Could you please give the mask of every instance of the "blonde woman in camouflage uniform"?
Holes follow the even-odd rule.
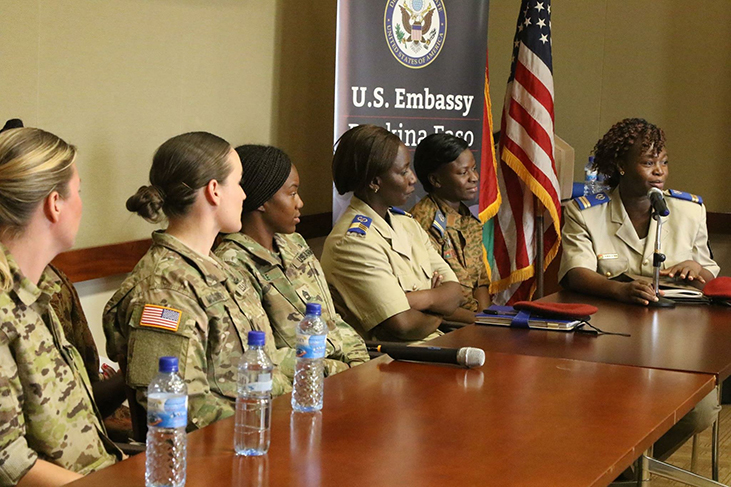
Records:
[[[35,128],[16,128],[0,134],[0,371],[0,486],[17,485],[49,486],[62,485],[91,472],[113,464],[122,455],[108,438],[92,397],[91,386],[81,355],[66,339],[60,323],[49,302],[57,287],[46,266],[56,255],[72,247],[81,218],[80,180],[75,164],[76,149],[54,135]]]
[[[248,330],[259,330],[267,333],[266,349],[276,364],[278,356],[267,317],[250,282],[243,276],[230,269],[210,251],[218,232],[237,232],[240,228],[240,214],[245,195],[239,184],[242,174],[241,163],[236,153],[226,141],[210,133],[196,132],[173,137],[159,148],[154,157],[150,174],[151,185],[141,187],[127,202],[127,208],[153,222],[161,221],[163,212],[168,221],[167,230],[153,232],[153,245],[105,307],[103,322],[109,357],[125,366],[127,384],[137,390],[137,399],[144,406],[147,386],[157,372],[157,363],[160,356],[179,357],[180,373],[188,385],[189,401],[189,430],[203,427],[215,421],[233,415],[235,409],[237,366],[244,349]],[[291,390],[291,381],[275,369],[273,395]]]
[[[230,265],[251,277],[272,325],[277,346],[291,349],[293,354],[296,347],[296,326],[303,317],[307,301],[321,303],[323,316],[329,327],[325,371],[326,375],[331,375],[368,360],[369,356],[362,338],[337,314],[320,264],[302,236],[295,232],[303,203],[298,193],[299,177],[297,170],[283,151],[270,146],[245,145],[235,149],[242,160],[245,175],[240,184],[248,196],[243,207],[241,232],[227,235],[216,251],[217,255]]]
[[[490,306],[489,279],[482,253],[482,223],[470,211],[465,203],[474,199],[478,196],[479,182],[475,159],[465,140],[446,133],[428,135],[417,146],[414,156],[414,166],[417,177],[428,194],[412,208],[411,213],[413,217],[429,235],[431,242],[459,279],[463,296],[460,306],[447,320],[474,323],[475,313]]]

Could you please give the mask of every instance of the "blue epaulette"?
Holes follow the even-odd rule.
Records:
[[[362,215],[356,215],[352,221],[349,228],[346,233],[351,233],[361,235],[365,235],[370,226],[372,222],[372,218]]]
[[[576,203],[580,210],[584,210],[588,208],[598,206],[609,202],[611,198],[606,192],[601,192],[599,193],[593,194],[585,196],[581,196],[572,200]]]
[[[703,203],[702,197],[688,193],[672,189],[670,189],[667,193],[668,196],[679,199],[693,202],[699,204]]]
[[[404,215],[409,217],[413,216],[411,214],[399,208],[395,207],[390,207],[389,210],[393,213],[400,215]]]
[[[446,229],[446,217],[443,212],[439,209],[437,209],[434,219],[431,226],[433,228],[438,232],[440,236],[444,236]]]

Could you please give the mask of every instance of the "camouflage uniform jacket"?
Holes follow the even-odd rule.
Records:
[[[107,437],[92,396],[91,387],[82,359],[78,352],[66,339],[60,323],[49,304],[52,294],[58,290],[46,269],[37,286],[23,276],[17,264],[4,246],[0,245],[0,259],[4,255],[8,262],[14,286],[0,297],[0,486],[15,485],[35,464],[36,459],[47,461],[72,471],[85,474],[113,464],[122,455]]]
[[[244,233],[228,234],[215,253],[226,262],[240,271],[251,276],[271,323],[277,347],[296,348],[296,326],[303,317],[307,301],[321,303],[322,315],[328,326],[327,358],[333,360],[326,360],[326,374],[331,375],[347,368],[346,364],[352,366],[368,361],[369,356],[362,338],[336,312],[321,266],[302,236],[298,234],[275,234],[274,239],[278,252],[272,253]]]
[[[469,210],[464,204],[460,202],[460,209],[457,211],[433,195],[427,195],[413,207],[410,213],[428,234],[433,245],[455,273],[462,286],[463,299],[460,306],[475,312],[479,311],[479,304],[475,298],[473,293],[476,288],[482,286],[489,286],[489,280],[483,259],[482,242],[482,224]]]
[[[267,334],[265,349],[275,362],[276,352],[269,322],[252,285],[244,276],[232,271],[214,255],[202,256],[168,234],[160,231],[152,233],[153,244],[105,307],[103,321],[108,354],[111,359],[126,362],[126,383],[137,391],[137,401],[146,406],[146,388],[157,373],[159,356],[175,356],[179,358],[179,373],[187,383],[189,399],[188,430],[199,428],[234,414],[237,391],[237,365],[246,345],[248,330],[261,330]],[[291,390],[291,381],[275,368],[272,394],[277,395]]]
[[[100,365],[98,351],[77,293],[70,280],[62,271],[51,264],[46,269],[47,274],[58,283],[59,291],[53,294],[50,302],[69,342],[75,347],[83,359],[87,373],[92,384],[100,380],[99,369]]]

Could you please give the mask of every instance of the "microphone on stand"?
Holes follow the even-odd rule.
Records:
[[[657,214],[664,217],[669,215],[669,210],[662,191],[659,188],[653,187],[648,191],[648,197],[650,198],[651,204],[653,208]]]
[[[369,352],[375,352],[384,353],[396,360],[401,360],[458,365],[470,368],[482,366],[485,362],[485,354],[482,349],[470,347],[452,348],[408,346],[404,345],[388,343],[367,343],[367,348]]]

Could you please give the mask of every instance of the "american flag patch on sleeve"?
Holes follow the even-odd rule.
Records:
[[[144,326],[169,330],[175,332],[177,331],[181,320],[182,311],[157,305],[146,304],[141,315],[139,326]]]

